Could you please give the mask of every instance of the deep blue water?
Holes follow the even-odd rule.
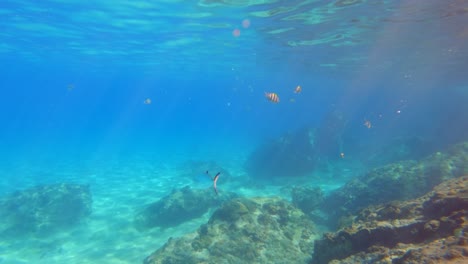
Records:
[[[243,157],[267,141],[305,126],[322,127],[332,111],[339,111],[347,120],[344,148],[346,155],[358,159],[371,156],[398,138],[423,138],[430,146],[426,154],[468,139],[468,4],[463,1],[385,1],[201,1],[51,1],[5,0],[0,3],[0,167],[3,180],[0,194],[47,181],[61,182],[61,163],[75,163],[63,170],[69,173],[80,167],[79,173],[93,171],[86,161],[119,159],[124,167],[126,158],[140,155],[169,162],[175,159],[216,157],[224,161],[239,155]],[[264,98],[265,91],[279,94],[280,102],[275,104]],[[366,119],[372,122],[370,130],[363,125]],[[28,166],[34,166],[33,172],[23,173]],[[300,84],[302,92],[295,95],[294,90]],[[233,36],[234,29],[240,29],[240,36]],[[26,174],[32,181],[21,181]],[[244,19],[251,24],[243,27]],[[143,103],[149,97],[151,104]]]

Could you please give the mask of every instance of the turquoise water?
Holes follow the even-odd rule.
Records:
[[[93,197],[93,212],[89,218],[74,229],[46,238],[22,238],[0,242],[0,263],[137,263],[160,246],[171,236],[180,236],[196,229],[209,215],[178,227],[141,233],[134,229],[131,222],[134,214],[143,204],[151,203],[185,185],[205,185],[199,177],[207,168],[191,175],[182,164],[192,160],[213,161],[229,171],[233,178],[223,186],[221,177],[218,188],[248,196],[289,195],[282,187],[304,183],[321,186],[327,191],[337,188],[353,177],[373,167],[404,159],[416,159],[467,139],[468,119],[468,4],[462,1],[267,1],[125,1],[50,1],[7,0],[0,2],[0,196],[42,184],[69,182],[90,185]],[[260,146],[306,126],[322,128],[341,137],[336,144],[318,157],[327,162],[299,177],[257,177],[244,168],[252,152]],[[269,102],[265,97],[264,92],[278,93],[280,103]],[[328,123],[332,112],[338,112],[343,119],[341,123]],[[386,152],[396,142],[411,142],[415,139],[423,144],[404,144]],[[301,93],[293,93],[299,84],[302,88]],[[363,124],[371,121],[370,128]]]

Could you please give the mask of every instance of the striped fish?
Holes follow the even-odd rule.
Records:
[[[299,94],[297,93],[301,93],[302,89],[303,88],[299,85],[295,88],[294,93]]]
[[[270,101],[274,103],[279,103],[280,99],[279,101],[279,96],[275,93],[269,93],[265,92],[265,97]]]

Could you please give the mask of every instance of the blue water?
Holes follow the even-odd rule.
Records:
[[[91,184],[97,207],[128,200],[128,214],[131,218],[132,205],[150,202],[192,181],[205,185],[204,171],[196,172],[185,182],[178,177],[177,166],[188,160],[214,160],[228,168],[234,176],[256,178],[243,168],[251,152],[266,142],[306,126],[319,128],[326,124],[331,112],[338,111],[346,118],[346,128],[342,144],[331,164],[349,172],[350,177],[375,165],[395,161],[390,157],[363,164],[364,159],[378,155],[396,139],[421,138],[428,148],[411,158],[418,158],[468,139],[468,4],[462,1],[273,1],[126,1],[53,1],[3,0],[0,7],[0,195],[40,184],[66,182]],[[265,99],[265,91],[279,94],[280,102],[276,104]],[[60,256],[76,252],[71,247],[48,261],[61,261]],[[148,244],[140,253],[143,257],[158,247]],[[316,170],[308,183],[325,180]],[[339,186],[349,179],[328,179],[328,183]],[[348,160],[337,165],[340,152],[344,152]],[[129,261],[140,259],[136,249]],[[372,122],[371,129],[363,125],[366,119]],[[294,90],[299,84],[303,91],[295,95]],[[234,29],[240,30],[240,36],[235,36]],[[167,184],[154,187],[157,182]]]

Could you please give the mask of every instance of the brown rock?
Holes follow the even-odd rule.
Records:
[[[315,242],[313,263],[327,263],[333,260],[334,263],[468,263],[468,257],[468,206],[468,175],[447,181],[435,187],[434,190],[419,198],[404,202],[395,202],[366,208],[359,213],[354,224],[331,234],[324,235],[322,239]]]

